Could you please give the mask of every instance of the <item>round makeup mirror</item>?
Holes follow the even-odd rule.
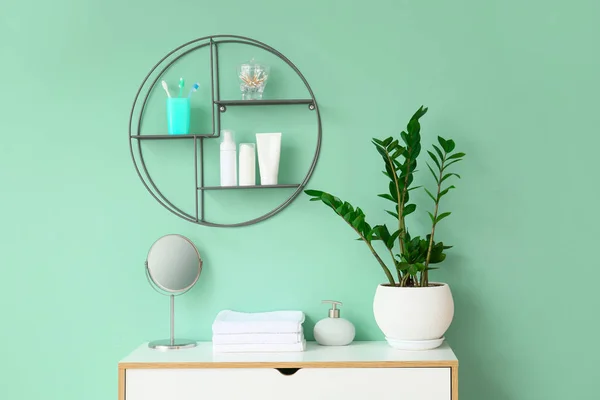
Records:
[[[188,239],[180,235],[171,234],[159,238],[150,248],[145,265],[147,278],[151,285],[157,292],[170,296],[170,338],[150,342],[148,347],[160,350],[168,350],[195,347],[196,342],[192,340],[174,338],[174,299],[176,295],[184,294],[193,287],[199,278],[202,270],[202,260],[194,244]]]

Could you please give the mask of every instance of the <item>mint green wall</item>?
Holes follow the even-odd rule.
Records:
[[[225,230],[198,227],[177,218],[158,205],[144,189],[133,170],[126,139],[129,108],[138,84],[151,65],[170,49],[190,39],[216,33],[242,34],[262,40],[282,51],[300,67],[314,89],[322,111],[324,132],[323,151],[310,187],[329,190],[362,206],[373,220],[383,219],[382,202],[373,195],[386,185],[369,138],[398,133],[414,110],[423,103],[431,108],[423,123],[426,143],[438,134],[453,137],[469,157],[459,170],[464,179],[444,206],[455,213],[440,230],[440,237],[455,246],[445,266],[434,278],[451,283],[456,303],[456,318],[447,336],[461,361],[461,400],[592,399],[599,353],[592,343],[597,332],[597,283],[600,273],[593,254],[600,231],[596,215],[598,125],[600,7],[595,0],[555,1],[374,1],[352,4],[346,1],[157,1],[4,1],[0,15],[0,105],[1,249],[0,396],[4,399],[102,400],[116,397],[116,363],[138,343],[167,335],[168,300],[152,292],[143,276],[142,263],[153,239],[174,231],[192,238],[204,256],[205,268],[198,286],[178,301],[178,334],[209,340],[211,321],[220,308],[250,311],[291,308],[308,312],[307,330],[326,313],[319,300],[330,297],[344,301],[344,315],[356,323],[359,340],[382,340],[371,313],[373,290],[384,278],[365,247],[327,210],[302,198],[272,220],[244,229]]]

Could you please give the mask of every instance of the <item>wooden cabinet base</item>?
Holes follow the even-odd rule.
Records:
[[[365,399],[378,400],[406,399],[411,400],[458,400],[458,362],[451,349],[445,344],[439,349],[421,352],[406,352],[392,349],[384,342],[357,342],[349,346],[341,347],[324,347],[311,343],[304,353],[266,353],[212,354],[212,343],[201,343],[193,349],[164,352],[149,349],[144,344],[119,363],[119,400],[189,400],[201,398],[221,398],[226,400],[249,399],[273,400],[285,398],[290,400],[319,399],[361,400]]]

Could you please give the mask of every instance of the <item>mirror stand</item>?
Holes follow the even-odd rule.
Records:
[[[170,339],[165,339],[155,340],[148,343],[148,347],[153,349],[165,351],[192,348],[196,346],[197,342],[193,340],[175,338],[174,328],[175,324],[175,294],[172,293],[169,295],[170,299]],[[146,276],[151,287],[157,292],[164,295],[164,291],[157,287],[156,283],[152,279],[149,271],[148,262],[145,263]],[[186,293],[184,292],[179,294]]]
[[[178,339],[174,337],[174,311],[175,297],[172,293],[170,296],[170,339],[165,339],[153,341],[148,344],[149,347],[158,350],[175,350],[179,349],[192,348],[196,346],[196,342],[192,340],[184,339]]]
[[[196,346],[196,341],[175,338],[174,328],[175,322],[175,295],[180,295],[186,293],[196,284],[202,269],[202,261],[195,245],[188,239],[180,235],[173,234],[160,237],[152,246],[148,254],[145,264],[146,277],[151,287],[156,291],[161,294],[170,296],[170,339],[153,341],[148,344],[150,348],[158,350],[173,350],[191,348]]]

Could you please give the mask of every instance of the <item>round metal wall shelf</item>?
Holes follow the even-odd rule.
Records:
[[[131,110],[129,124],[129,139],[131,156],[138,175],[148,191],[161,205],[179,217],[197,224],[216,227],[237,227],[250,225],[266,220],[284,209],[303,191],[315,168],[320,152],[322,133],[322,128],[319,110],[314,94],[308,82],[296,66],[280,52],[261,42],[247,37],[231,35],[213,35],[190,41],[174,49],[157,62],[143,80],[136,94]],[[317,140],[315,153],[308,171],[303,180],[296,184],[285,184],[266,186],[237,186],[233,187],[205,186],[204,179],[205,172],[204,163],[204,141],[220,137],[221,125],[221,114],[236,106],[268,106],[270,105],[306,106],[305,112],[313,112],[317,120]],[[141,127],[145,109],[152,89],[164,73],[178,60],[189,53],[208,46],[210,53],[210,61],[212,112],[212,132],[208,134],[164,135],[141,134]],[[219,83],[219,65],[218,46],[227,43],[235,43],[258,47],[271,53],[283,60],[298,76],[306,87],[310,97],[305,99],[260,100],[224,100],[220,98]],[[194,149],[195,201],[195,212],[189,213],[174,205],[158,188],[147,169],[141,143],[146,140],[188,140],[193,142]],[[253,219],[235,223],[224,224],[208,220],[205,204],[205,192],[212,190],[267,190],[295,189],[287,199],[266,214]]]

